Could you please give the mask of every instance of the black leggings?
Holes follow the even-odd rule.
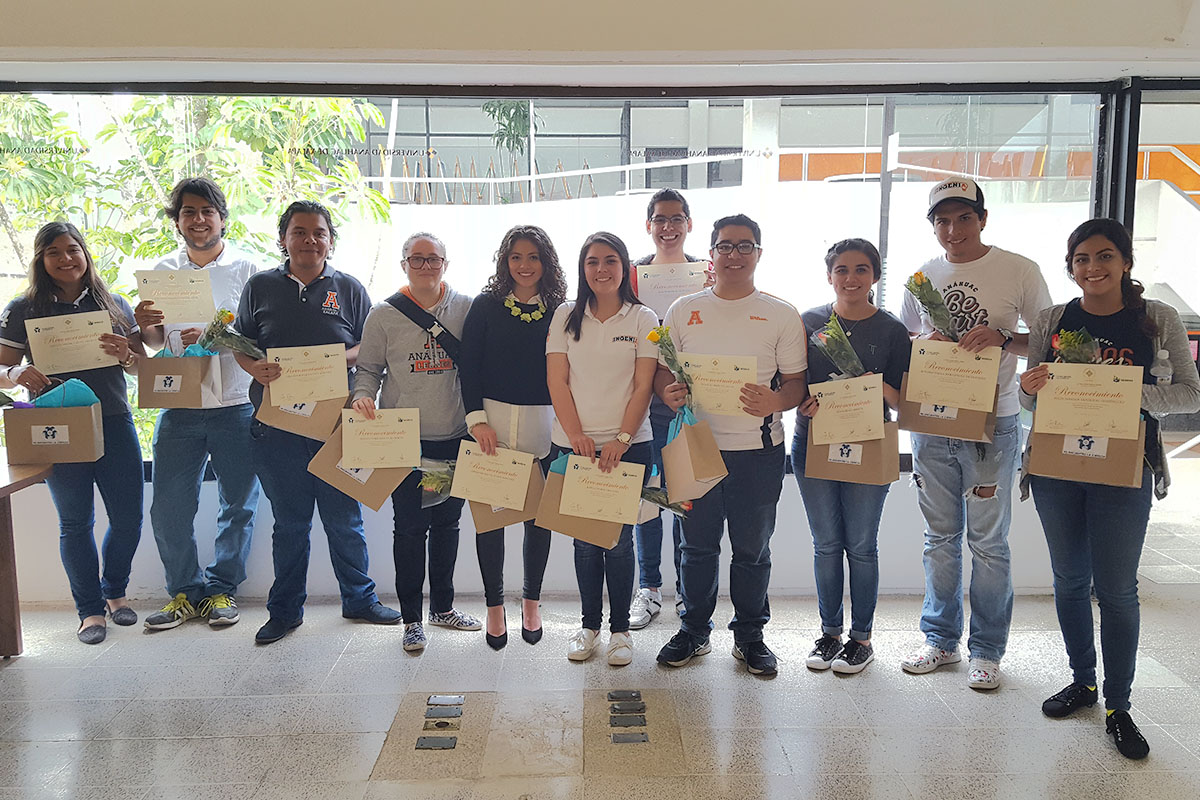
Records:
[[[476,534],[476,547],[487,607],[503,606],[505,544],[504,539],[504,528]],[[524,523],[523,560],[524,572],[523,599],[539,600],[544,575],[549,555],[551,540],[551,532],[529,521]],[[553,451],[539,461],[543,474],[547,473],[553,455]]]

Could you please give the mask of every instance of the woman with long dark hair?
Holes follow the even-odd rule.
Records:
[[[1093,586],[1100,607],[1100,635],[1105,678],[1106,733],[1113,736],[1116,747],[1126,758],[1141,759],[1149,753],[1149,745],[1128,713],[1139,638],[1137,573],[1153,496],[1165,497],[1169,476],[1158,422],[1151,413],[1190,413],[1200,409],[1200,380],[1178,312],[1167,304],[1143,298],[1143,286],[1132,278],[1133,250],[1130,234],[1119,221],[1095,218],[1077,227],[1069,237],[1065,268],[1082,290],[1082,297],[1045,309],[1031,325],[1028,356],[1029,369],[1021,376],[1021,402],[1027,408],[1035,408],[1037,393],[1048,384],[1048,363],[1057,360],[1055,333],[1085,329],[1100,344],[1100,362],[1143,367],[1142,409],[1146,427],[1145,457],[1140,488],[1124,488],[1022,474],[1023,497],[1030,486],[1050,552],[1058,619],[1073,673],[1072,683],[1042,703],[1043,714],[1060,718],[1097,702],[1096,655],[1090,595]],[[1160,385],[1149,370],[1157,354],[1165,352],[1173,369],[1173,381]]]
[[[601,470],[609,473],[620,461],[650,465],[652,433],[648,412],[657,364],[657,348],[647,338],[658,322],[655,312],[640,303],[632,287],[630,258],[625,244],[612,233],[598,232],[588,237],[580,251],[576,301],[560,305],[552,320],[546,347],[546,364],[549,388],[556,416],[551,437],[556,457],[568,452],[597,461]],[[629,629],[635,566],[632,525],[623,525],[616,545],[608,550],[578,539],[574,540],[574,560],[582,607],[582,625],[569,642],[567,656],[572,661],[586,661],[600,645],[604,587],[608,586],[610,634],[607,656],[610,666],[629,665],[634,654]]]
[[[555,248],[543,229],[533,226],[516,226],[506,233],[496,254],[496,271],[471,306],[464,323],[459,371],[468,429],[485,454],[494,454],[498,446],[528,452],[542,460],[543,472],[548,467],[552,410],[547,386],[545,345],[551,317],[565,299],[566,285]],[[488,611],[485,636],[490,647],[499,650],[507,644],[507,629],[503,606],[504,529],[477,533],[476,544]],[[531,522],[525,522],[522,637],[532,645],[541,639],[540,592],[550,546],[550,533]]]
[[[9,303],[0,319],[0,374],[0,388],[24,387],[34,397],[54,382],[33,363],[26,332],[26,321],[44,317],[103,311],[112,319],[112,330],[99,336],[99,347],[120,364],[52,376],[63,381],[76,377],[90,387],[100,401],[103,420],[104,455],[95,462],[55,464],[47,481],[60,521],[60,552],[81,624],[76,636],[85,644],[98,644],[106,638],[105,618],[108,613],[117,625],[134,625],[138,617],[125,600],[131,565],[141,534],[143,498],[142,456],[127,396],[125,372],[136,373],[137,359],[144,354],[132,309],[124,299],[111,293],[97,271],[82,234],[69,222],[52,222],[36,233],[27,291]],[[109,522],[99,557],[94,538],[94,487],[99,489]]]

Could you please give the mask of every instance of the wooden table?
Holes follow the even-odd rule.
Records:
[[[9,465],[5,448],[0,448],[0,657],[7,658],[21,653],[23,649],[18,596],[11,495],[23,488],[44,481],[51,473],[52,465]]]

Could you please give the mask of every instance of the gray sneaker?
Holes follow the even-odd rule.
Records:
[[[151,630],[163,630],[176,627],[189,620],[200,616],[196,609],[191,605],[185,593],[179,593],[159,611],[148,616],[144,622],[144,628]]]
[[[402,646],[405,651],[417,651],[422,650],[426,647],[427,641],[421,621],[405,624],[405,632],[403,638]]]
[[[239,619],[239,615],[235,599],[232,595],[222,593],[204,598],[198,606],[198,615],[207,617],[209,626],[218,627],[236,624]]]
[[[464,631],[477,631],[482,629],[482,623],[479,619],[453,608],[447,612],[430,613],[428,618],[429,624]]]

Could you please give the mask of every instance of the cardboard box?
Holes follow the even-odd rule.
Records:
[[[545,481],[539,461],[535,459],[532,465],[525,503],[523,509],[494,508],[488,504],[470,501],[468,503],[477,533],[484,533],[500,529],[515,524],[535,519],[543,493]]]
[[[880,439],[843,444],[818,445],[814,443],[811,424],[808,431],[808,440],[804,472],[806,477],[862,484],[879,485],[889,484],[899,479],[899,425],[895,422],[886,422],[884,428],[884,437]]]
[[[672,503],[700,498],[728,474],[718,446],[707,422],[702,420],[693,425],[684,425],[679,435],[662,449],[663,470],[669,498]]]
[[[969,441],[991,442],[995,427],[999,392],[998,386],[991,412],[986,412],[937,406],[932,406],[923,413],[922,404],[906,400],[908,373],[903,376],[900,392],[899,428],[913,432],[928,434]]]
[[[564,480],[565,476],[559,473],[551,472],[546,479],[536,517],[536,525],[587,542],[606,549],[612,549],[619,540],[623,525],[620,523],[566,515],[559,511]]]
[[[1028,445],[1029,457],[1027,467],[1029,474],[1081,482],[1133,488],[1139,488],[1142,484],[1146,427],[1144,419],[1139,425],[1138,439],[1098,438],[1094,437],[1031,432]]]
[[[342,428],[338,427],[308,464],[309,472],[350,497],[377,511],[413,470],[406,468],[350,469],[341,465],[342,451]]]
[[[104,455],[103,420],[100,403],[91,406],[50,408],[8,408],[4,410],[4,423],[8,462],[14,464],[45,464],[94,462]]]
[[[348,395],[338,398],[308,403],[295,404],[286,410],[272,404],[270,398],[270,386],[265,386],[261,404],[256,414],[256,419],[269,426],[321,441],[327,441],[340,422],[342,409],[347,406]]]
[[[215,408],[220,406],[223,390],[219,356],[206,356],[143,358],[139,360],[138,375],[138,407],[143,408],[190,409]]]

